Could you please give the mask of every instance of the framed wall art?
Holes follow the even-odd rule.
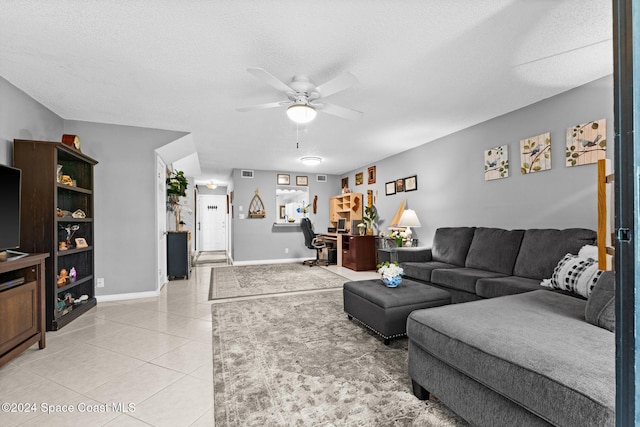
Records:
[[[355,174],[355,185],[362,185],[364,181],[363,176],[364,178],[364,176],[363,172],[359,172]]]
[[[417,190],[417,177],[415,174],[414,176],[408,177],[404,179],[404,191],[406,192],[413,191]]]
[[[341,187],[344,191],[344,189],[348,189],[349,187],[348,181],[348,177],[343,177],[341,181]]]
[[[299,186],[308,186],[308,177],[306,176],[296,176],[296,185]]]
[[[372,166],[368,168],[368,184],[375,184],[376,180],[376,166]]]
[[[396,182],[394,181],[390,181],[392,182],[387,182],[385,185],[385,193],[387,196],[390,195],[396,194]]]
[[[571,127],[566,130],[566,166],[570,167],[595,163],[600,159],[606,158],[606,119],[600,119]]]
[[[508,153],[508,146],[506,145],[495,147],[484,151],[484,171],[485,181],[498,179],[507,178],[509,174]]]
[[[277,185],[290,185],[290,175],[288,174],[277,174]]]
[[[404,179],[397,179],[396,182],[396,192],[403,192],[405,191],[404,186]]]
[[[551,145],[550,132],[546,133],[524,139],[520,141],[521,170],[521,174],[528,174],[551,169]]]

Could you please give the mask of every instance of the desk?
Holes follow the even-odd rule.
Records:
[[[324,240],[335,242],[337,250],[337,266],[349,268],[356,271],[371,270],[375,270],[376,262],[375,236],[363,236],[344,233],[327,233],[319,236]]]

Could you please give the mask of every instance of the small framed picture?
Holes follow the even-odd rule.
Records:
[[[280,219],[284,219],[285,217],[285,205],[279,205],[279,217]]]
[[[417,190],[417,176],[412,176],[404,179],[404,191],[406,192],[413,191]]]
[[[308,177],[306,176],[296,176],[296,185],[299,186],[308,186]]]
[[[88,245],[85,239],[86,238],[75,238],[76,247],[79,248],[84,248],[88,247]]]
[[[277,184],[280,185],[290,185],[290,175],[288,174],[277,174]]]
[[[364,181],[363,178],[364,175],[363,172],[357,172],[355,176],[355,185],[362,185]]]
[[[399,179],[397,180],[396,181],[396,192],[404,192],[404,179]]]
[[[341,181],[341,187],[344,191],[344,189],[348,189],[349,187],[348,181],[348,177],[343,177]]]
[[[390,181],[392,182],[387,182],[385,185],[386,195],[391,195],[396,194],[396,182],[394,181]]]
[[[368,184],[375,184],[376,180],[376,166],[372,166],[368,168]]]

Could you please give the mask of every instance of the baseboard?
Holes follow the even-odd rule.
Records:
[[[105,295],[96,296],[97,302],[107,302],[125,300],[135,299],[148,298],[158,297],[161,293],[158,291],[148,291],[146,292],[138,292],[121,294]]]
[[[255,265],[262,264],[271,264],[294,263],[300,263],[306,260],[313,259],[308,257],[303,258],[299,258],[275,259],[261,260],[241,261],[233,262],[233,266]]]

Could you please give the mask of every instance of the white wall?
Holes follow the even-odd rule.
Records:
[[[295,176],[308,176],[310,201],[313,202],[314,196],[318,195],[317,214],[310,213],[309,217],[314,225],[316,233],[326,232],[329,225],[329,197],[340,193],[339,179],[335,176],[329,175],[327,182],[316,182],[316,174],[321,172],[299,172],[254,170],[254,179],[240,178],[240,170],[234,170],[232,175],[234,196],[233,208],[232,231],[233,248],[232,257],[235,262],[297,259],[302,258],[315,258],[315,252],[307,248],[304,244],[304,237],[299,226],[291,227],[274,227],[273,224],[277,221],[278,215],[276,204],[276,178],[278,173],[290,174],[292,184],[295,184]],[[248,208],[257,188],[265,206],[266,218],[254,219],[248,218]],[[244,214],[246,219],[239,219],[239,214]],[[288,247],[288,253],[284,252]]]
[[[596,187],[597,173],[596,164],[565,168],[565,135],[567,127],[603,118],[607,118],[607,137],[610,154],[613,146],[613,76],[608,76],[567,92],[477,125],[408,151],[376,162],[377,180],[375,185],[354,186],[355,173],[364,171],[366,183],[367,164],[346,174],[352,191],[363,192],[370,188],[379,193],[376,203],[382,222],[380,229],[385,232],[402,199],[407,201],[407,208],[416,209],[422,227],[414,230],[414,237],[420,238],[420,245],[430,245],[436,228],[446,226],[485,226],[507,228],[560,228],[581,227],[597,229],[597,198]],[[520,174],[519,140],[545,133],[551,132],[552,150],[552,170],[527,175]],[[510,169],[509,178],[490,181],[484,181],[484,150],[504,144],[508,145]],[[385,182],[407,177],[417,174],[418,190],[385,197]]]
[[[63,133],[63,119],[14,86],[5,79],[0,77],[0,163],[6,165],[12,165],[13,153],[13,139],[24,139],[54,141],[60,141]]]
[[[95,235],[96,277],[105,278],[105,288],[95,288],[98,296],[156,291],[157,286],[156,243],[157,239],[156,220],[156,160],[154,150],[181,137],[185,133],[133,127],[74,121],[65,121],[64,132],[79,135],[82,142],[82,151],[99,162],[95,167]]]

